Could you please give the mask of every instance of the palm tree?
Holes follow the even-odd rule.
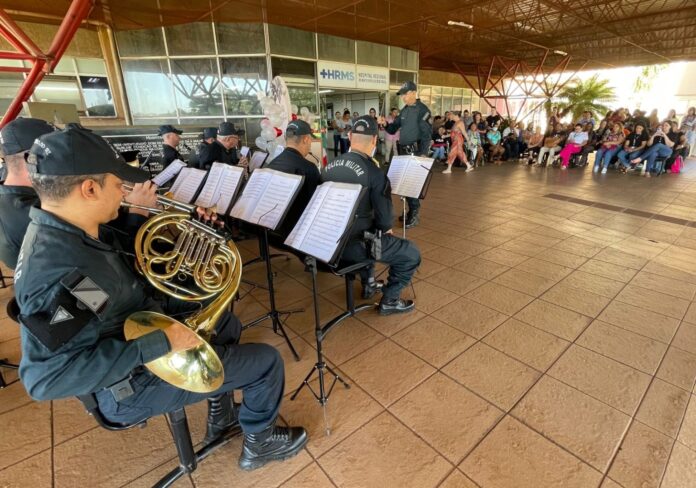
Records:
[[[615,93],[613,87],[609,86],[609,80],[605,79],[599,79],[597,74],[586,80],[576,79],[567,86],[555,97],[553,102],[547,102],[547,113],[552,105],[559,107],[561,111],[561,117],[571,113],[573,122],[578,120],[584,111],[590,111],[592,115],[601,119],[611,108],[607,104],[615,100]]]

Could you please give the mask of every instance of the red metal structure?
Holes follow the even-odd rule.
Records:
[[[83,20],[87,18],[94,4],[94,0],[73,0],[55,36],[47,53],[43,52],[23,31],[5,11],[0,7],[0,35],[5,38],[18,52],[0,51],[0,59],[28,61],[32,64],[31,68],[21,67],[6,67],[0,66],[0,71],[9,72],[23,72],[28,73],[15,98],[8,108],[0,124],[0,128],[15,119],[21,110],[23,102],[27,101],[45,75],[51,72],[60,60]]]

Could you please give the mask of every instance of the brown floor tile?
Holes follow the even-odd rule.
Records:
[[[515,267],[517,269],[524,271],[555,281],[559,281],[573,271],[573,268],[567,267],[544,260],[536,258],[532,258]]]
[[[428,316],[416,322],[412,325],[391,337],[397,343],[436,368],[440,368],[459,355],[476,342],[474,338],[432,317]]]
[[[596,317],[606,306],[610,302],[609,298],[590,292],[578,289],[561,282],[553,287],[540,297],[544,300],[587,316],[592,317]]]
[[[0,414],[4,413],[17,408],[31,403],[32,401],[21,382],[17,382],[1,390]],[[3,377],[7,382],[14,381],[17,377],[16,372],[3,369],[2,371]]]
[[[478,339],[480,339],[498,326],[508,318],[508,316],[466,298],[460,298],[436,311],[432,316]]]
[[[416,310],[406,314],[396,314],[383,316],[379,314],[377,309],[369,309],[356,314],[356,318],[386,336],[391,336],[402,329],[426,316],[423,312]]]
[[[696,354],[696,326],[683,321],[672,341],[672,346],[688,352],[692,354]]]
[[[126,484],[123,488],[149,488],[153,486],[163,477],[178,465],[178,456],[170,459],[166,462],[148,472],[136,479]],[[194,486],[190,476],[184,476],[178,480],[173,486],[175,488],[193,488]]]
[[[518,239],[512,239],[500,245],[499,248],[519,254],[524,256],[533,257],[544,251],[546,248],[537,246],[530,243],[526,241]]]
[[[492,247],[481,243],[469,240],[469,239],[464,238],[457,241],[456,242],[454,249],[464,252],[471,255],[478,255],[487,251]]]
[[[334,488],[333,484],[321,469],[316,462],[305,468],[292,478],[280,486],[284,488]]]
[[[672,446],[672,440],[659,432],[638,422],[633,422],[623,441],[612,466],[607,475],[627,488],[658,488]]]
[[[577,268],[584,264],[587,260],[586,257],[581,256],[557,249],[551,248],[539,254],[536,258],[542,260],[547,261],[562,266],[572,268]]]
[[[692,391],[696,377],[696,355],[670,347],[667,352],[656,376],[670,383],[688,391]]]
[[[2,426],[2,435],[0,435],[0,469],[1,469],[33,456],[51,447],[51,415],[49,401],[40,403],[31,403],[4,413],[0,415],[0,426]]]
[[[421,280],[447,269],[447,266],[443,264],[437,262],[426,258],[422,258],[419,266],[413,278]]]
[[[470,254],[443,247],[438,247],[422,253],[422,258],[428,259],[437,263],[450,267],[465,260],[470,258]]]
[[[50,449],[46,450],[27,459],[0,471],[0,486],[4,488],[24,488],[28,487],[37,488],[52,488],[52,463]]]
[[[614,248],[605,248],[592,258],[621,266],[639,270],[646,264],[648,260],[642,257],[620,251]]]
[[[323,341],[323,351],[327,359],[333,364],[340,365],[383,340],[386,338],[377,332],[372,328],[366,325],[354,318],[347,318],[337,326],[333,328]],[[315,344],[315,332],[309,332],[304,337],[305,341],[314,347]]]
[[[509,319],[484,339],[485,343],[511,356],[540,371],[546,370],[558,357],[568,345],[567,341],[523,323],[514,319]]]
[[[302,312],[291,314],[286,320],[286,328],[298,335],[303,335],[315,330],[314,312],[314,306],[313,299],[310,297],[299,301],[289,305],[286,309],[303,309]],[[324,325],[332,318],[341,313],[344,309],[323,297],[320,296],[318,300],[321,324]],[[244,331],[243,337],[248,332]],[[367,312],[361,312],[362,315]]]
[[[414,291],[415,293],[415,299],[416,309],[424,313],[428,314],[432,313],[458,298],[457,294],[440,287],[424,281],[419,281],[413,285],[413,289],[407,287],[402,294],[402,297],[409,299],[414,299]]]
[[[14,339],[18,339],[20,335],[19,330],[18,324],[6,316],[6,301],[0,300],[0,322],[0,342],[8,341]]]
[[[451,469],[451,465],[424,442],[390,415],[385,413],[373,420],[319,459],[319,463],[338,486],[348,488],[352,487],[359,488],[383,486],[410,486],[426,488],[434,488],[440,483]]]
[[[696,452],[684,446],[679,443],[675,443],[667,467],[662,483],[661,488],[683,488],[696,486]]]
[[[388,409],[400,420],[412,429],[429,444],[453,463],[459,463],[463,458],[486,434],[503,414],[503,412],[447,377],[439,373],[431,377]]]
[[[666,350],[666,346],[661,343],[600,321],[594,321],[576,342],[580,345],[651,375],[655,372]]]
[[[274,279],[276,307],[280,308],[284,308],[293,303],[306,298],[311,297],[312,291],[293,278],[279,278]],[[257,289],[250,294],[262,304],[268,306],[269,302],[268,290]]]
[[[647,264],[643,269],[643,271],[674,279],[692,284],[696,284],[696,274],[690,272],[679,267],[679,265],[670,262],[664,263],[658,262],[658,260],[653,260]]]
[[[343,371],[383,405],[387,406],[393,403],[433,373],[435,369],[414,355],[408,352],[390,341],[384,341],[346,363],[342,367]]]
[[[448,268],[425,279],[428,282],[439,287],[460,295],[464,295],[470,291],[485,283],[485,280],[469,274],[454,269]]]
[[[602,477],[600,473],[514,419],[506,417],[463,462],[459,468],[480,486],[488,488],[585,488],[598,485]]]
[[[670,437],[676,438],[685,411],[690,397],[690,393],[656,378],[650,386],[645,397],[642,402],[636,415],[636,419]]]
[[[630,420],[629,416],[545,375],[525,396],[513,410],[511,414],[526,424],[575,454],[586,462],[600,471],[605,470]]]
[[[582,271],[575,271],[562,280],[561,283],[585,291],[600,295],[605,297],[612,298],[618,294],[625,285],[623,282],[617,281],[594,274],[587,273]]]
[[[99,427],[94,418],[87,413],[83,404],[76,399],[53,400],[53,440],[54,446],[90,430]]]
[[[443,372],[504,410],[509,410],[530,387],[538,377],[539,373],[526,365],[482,343],[477,343],[444,368]]]
[[[588,326],[592,319],[583,315],[542,300],[535,300],[514,316],[517,319],[531,325],[569,341],[574,341],[583,330]]]
[[[301,360],[297,362],[287,346],[277,348],[283,358],[285,369],[285,394],[287,395],[296,389],[316,362],[316,349],[300,337],[296,337],[292,342]]]
[[[445,481],[438,488],[478,488],[478,486],[469,479],[458,470],[454,470],[451,475],[447,477]]]
[[[658,290],[666,294],[688,300],[693,300],[696,289],[696,285],[686,282],[642,271],[634,277],[630,284],[652,290]]]
[[[508,287],[523,293],[534,296],[538,296],[556,283],[556,281],[552,280],[527,272],[517,269],[512,269],[493,279],[494,282]]]
[[[520,254],[500,248],[494,248],[480,254],[479,257],[492,261],[505,266],[514,267],[527,260],[528,256]]]
[[[691,395],[689,403],[677,438],[679,442],[696,451],[696,395]]]
[[[636,270],[631,268],[610,263],[594,259],[590,259],[577,270],[582,271],[625,283],[629,282],[636,274]]]
[[[689,307],[683,319],[683,320],[696,325],[696,302],[692,302]]]
[[[620,301],[674,318],[681,319],[684,315],[689,305],[688,301],[683,299],[674,297],[651,289],[648,289],[629,284],[618,295],[616,299]]]
[[[574,236],[562,241],[553,247],[554,249],[574,254],[588,258],[592,257],[605,247],[605,245],[599,245],[591,240],[585,239],[579,236]]]
[[[381,413],[385,409],[357,385],[347,378],[351,387],[346,389],[337,383],[327,405],[327,413],[330,431],[330,435],[326,436],[324,419],[321,406],[312,394],[306,388],[292,401],[286,398],[281,407],[281,416],[288,425],[301,425],[307,430],[309,438],[307,449],[315,458],[320,456],[350,435],[360,427]],[[315,392],[319,391],[317,375],[310,384]],[[341,370],[337,370],[338,374],[344,376]],[[326,376],[326,381],[331,381],[330,376]]]
[[[484,279],[491,279],[509,269],[509,266],[502,265],[479,257],[472,257],[455,265],[454,268]]]
[[[498,284],[489,282],[481,286],[475,290],[467,294],[468,298],[486,306],[508,315],[513,315],[533,300],[531,296],[506,287]]]
[[[346,304],[346,287],[344,285],[325,290],[319,290],[320,296],[326,299],[343,310],[345,310]],[[363,300],[361,297],[362,288],[359,279],[355,279],[353,287],[354,303],[356,306],[364,303],[374,303],[376,299]],[[302,297],[301,299],[290,303],[299,303],[297,302],[305,303],[304,299],[311,299],[311,290],[309,296]]]
[[[676,330],[679,325],[679,320],[622,302],[616,301],[612,301],[600,315],[598,319],[616,326],[659,341],[665,343],[669,343],[672,339]]]

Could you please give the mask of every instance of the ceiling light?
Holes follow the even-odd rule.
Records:
[[[568,54],[569,53],[559,50],[554,50],[553,52],[556,54],[563,56],[567,56]]]
[[[448,23],[448,25],[453,26],[458,26],[463,27],[469,29],[473,29],[473,25],[462,22],[449,20]]]

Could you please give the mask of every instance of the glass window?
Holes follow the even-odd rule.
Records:
[[[176,116],[176,111],[167,61],[163,60],[122,60],[122,67],[128,100],[132,115],[138,117]]]
[[[63,75],[75,75],[75,66],[73,62],[74,58],[70,56],[63,56],[59,62],[56,66],[53,72],[54,74]]]
[[[167,124],[176,126],[178,124],[178,120],[175,118],[134,118],[134,125],[147,125],[155,127]]]
[[[307,107],[312,113],[317,113],[316,87],[315,76],[315,62],[291,59],[272,57],[272,76],[282,76],[288,88],[292,103],[300,107]]]
[[[215,26],[218,43],[218,50],[219,54],[261,54],[265,53],[265,44],[263,24],[259,23],[217,23]]]
[[[80,74],[101,75],[105,75],[107,74],[105,65],[104,60],[100,59],[88,58],[77,58],[77,69]]]
[[[432,90],[430,86],[421,86],[418,91],[418,95],[422,103],[423,103],[430,108],[432,101]]]
[[[319,59],[351,63],[355,63],[355,41],[349,39],[322,34],[318,34]]]
[[[400,86],[407,81],[415,81],[415,73],[410,72],[398,71],[390,70],[390,85]]]
[[[119,53],[121,57],[152,56],[163,56],[166,54],[164,44],[164,40],[161,27],[153,29],[148,29],[128,31],[116,31],[116,37]]]
[[[33,100],[37,102],[72,104],[76,106],[78,112],[83,112],[85,108],[80,94],[80,90],[76,79],[72,77],[52,76],[48,76],[39,83],[33,95]]]
[[[249,58],[220,58],[222,73],[222,88],[228,115],[239,115],[262,114],[256,94],[260,91],[266,92],[268,87],[266,59],[262,57],[253,57]]]
[[[379,66],[388,67],[388,46],[364,41],[357,41],[357,63],[359,64]]]
[[[390,49],[390,67],[397,69],[418,70],[418,52],[407,50],[399,47],[391,46]]]
[[[208,22],[197,22],[185,24],[165,27],[165,31],[169,56],[186,55],[198,55],[215,54],[215,48],[213,34],[212,23]]]
[[[204,59],[171,59],[172,81],[175,91],[176,101],[180,116],[210,116],[223,114],[220,84],[217,62],[215,58],[206,58]]]
[[[271,24],[268,24],[271,53],[291,56],[311,58],[316,58],[315,33],[303,31],[288,27]]]
[[[4,116],[5,113],[10,104],[16,96],[23,81],[23,76],[19,73],[0,73],[0,117]]]
[[[112,117],[116,115],[112,97],[107,77],[103,76],[79,76],[80,84],[82,88],[86,109],[87,116],[94,117]]]

